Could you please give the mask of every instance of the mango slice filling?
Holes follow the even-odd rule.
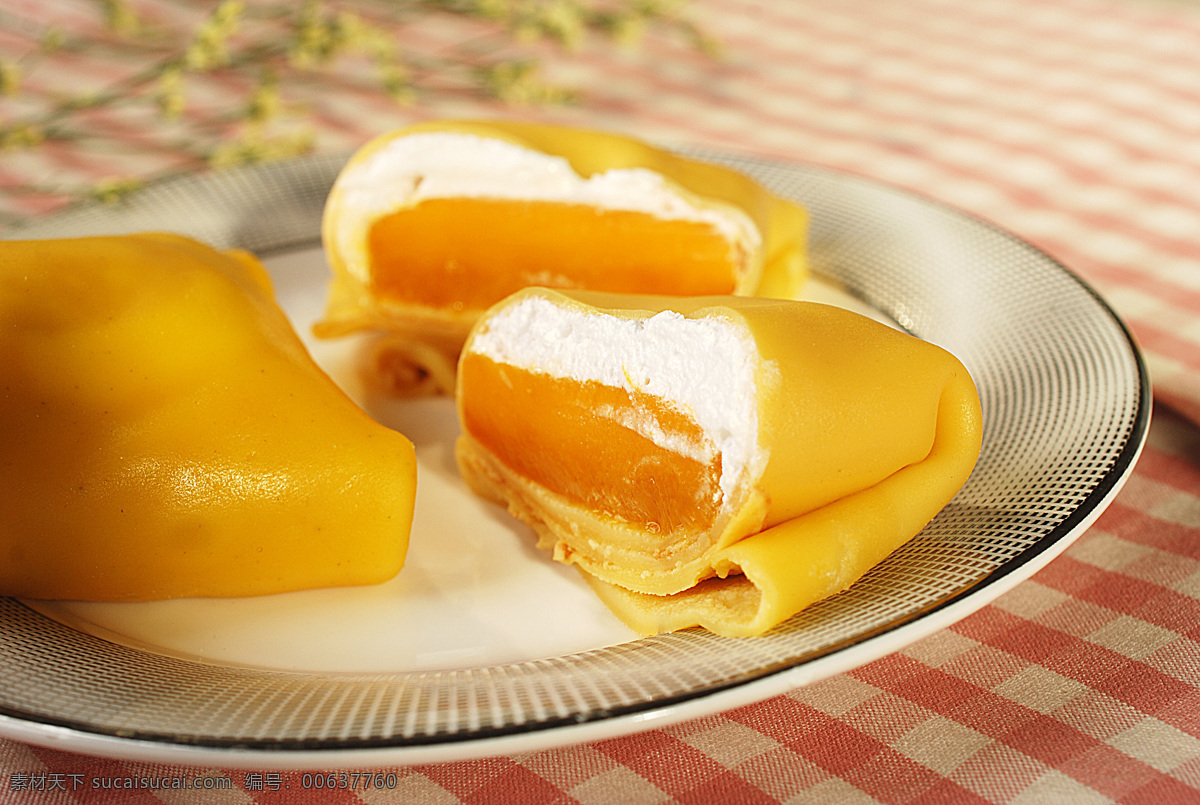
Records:
[[[713,225],[698,221],[661,218],[646,212],[607,209],[563,202],[456,197],[426,199],[412,206],[382,216],[371,225],[367,237],[371,290],[377,299],[461,311],[480,311],[528,285],[679,295],[729,294],[734,291],[743,256]]]
[[[563,378],[499,363],[479,354],[466,354],[459,369],[463,424],[470,436],[512,472],[592,512],[629,524],[651,535],[653,560],[667,562],[699,534],[711,528],[722,504],[720,458],[711,441],[690,416],[651,395],[594,382]]]

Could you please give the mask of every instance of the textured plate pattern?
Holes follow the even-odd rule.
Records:
[[[807,204],[813,215],[811,247],[816,270],[920,336],[952,350],[970,369],[980,390],[985,418],[984,453],[965,488],[922,533],[845,594],[815,606],[760,639],[724,639],[696,630],[545,660],[443,672],[346,675],[278,672],[196,663],[119,646],[60,625],[13,600],[0,600],[0,714],[27,724],[67,726],[90,734],[155,742],[271,751],[425,746],[596,721],[641,712],[747,683],[872,640],[951,604],[990,601],[998,580],[1028,576],[1035,557],[1060,551],[1130,470],[1148,428],[1149,391],[1143,365],[1123,326],[1090,290],[1047,256],[1001,231],[949,209],[867,181],[800,166],[701,154],[745,171],[775,190]],[[91,207],[59,217],[27,235],[52,236],[158,229],[181,231],[220,246],[244,246],[265,254],[315,244],[324,197],[344,158],[326,157],[176,182],[147,190],[123,208]]]

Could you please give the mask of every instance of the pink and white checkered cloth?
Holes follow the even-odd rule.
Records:
[[[956,625],[859,669],[741,709],[632,736],[525,755],[395,769],[395,788],[335,792],[302,790],[299,771],[266,778],[236,770],[199,770],[112,761],[0,740],[0,802],[176,802],[171,792],[140,792],[135,799],[71,783],[103,776],[226,775],[233,788],[205,794],[211,802],[633,803],[882,802],[1200,802],[1200,6],[1153,0],[908,0],[899,3],[742,0],[695,0],[692,15],[725,43],[725,57],[716,62],[670,42],[649,41],[638,55],[618,55],[594,46],[553,62],[550,75],[584,87],[585,103],[569,109],[519,110],[522,116],[617,130],[671,145],[694,145],[824,165],[891,183],[987,219],[1044,249],[1093,284],[1127,322],[1146,353],[1157,408],[1148,446],[1127,487],[1089,532],[1036,576]],[[115,139],[147,145],[141,156],[74,151],[69,145],[0,154],[0,190],[36,179],[78,184],[195,163],[117,115],[94,121]],[[322,149],[349,150],[373,134],[419,117],[518,113],[463,96],[402,109],[349,85],[341,93],[317,88],[308,99]],[[102,84],[119,76],[94,74],[84,57],[67,53],[25,77],[25,89],[52,94],[63,80]],[[9,0],[10,9],[28,19],[55,17],[63,29],[96,24],[93,7],[68,0]],[[57,199],[8,194],[1,202],[9,213],[47,214]],[[0,30],[0,56],[19,57],[28,31]],[[0,101],[4,117],[18,113],[14,101]]]

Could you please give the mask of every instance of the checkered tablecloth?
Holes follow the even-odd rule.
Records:
[[[720,59],[653,36],[630,54],[588,42],[571,54],[548,53],[547,76],[583,90],[577,106],[513,108],[457,90],[400,107],[354,81],[313,86],[299,100],[315,148],[347,151],[379,131],[419,118],[500,113],[612,129],[667,144],[704,146],[824,165],[878,179],[954,205],[1037,244],[1093,284],[1125,319],[1143,348],[1154,384],[1156,412],[1147,449],[1127,486],[1093,528],[1048,567],[972,616],[917,643],[855,670],[741,709],[611,740],[516,756],[390,770],[395,787],[332,793],[301,789],[299,771],[274,774],[119,763],[0,739],[0,802],[178,802],[178,791],[139,792],[133,799],[91,786],[94,778],[223,775],[233,786],[205,794],[210,802],[632,803],[883,802],[1196,802],[1200,795],[1200,7],[1186,0],[845,0],[694,0],[690,15],[724,44]],[[64,140],[30,148],[11,138],[0,155],[0,206],[7,218],[48,215],[65,202],[47,187],[118,187],[121,180],[198,164],[173,133],[156,139],[127,110],[87,119],[114,147]],[[125,75],[67,48],[35,61],[24,57],[49,26],[61,36],[97,24],[102,5],[76,0],[6,0],[0,16],[0,67],[19,77],[19,90],[0,100],[0,128],[36,112],[36,100],[81,87],[99,91]],[[193,90],[195,102],[220,100],[220,79]],[[425,45],[460,34],[427,26],[419,32]],[[158,16],[184,12],[169,2],[141,4]]]

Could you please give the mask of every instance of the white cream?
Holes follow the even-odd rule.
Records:
[[[398,137],[339,176],[332,191],[339,196],[341,218],[333,229],[342,255],[364,254],[367,225],[379,216],[427,199],[458,197],[532,200],[580,204],[611,210],[643,212],[665,220],[685,220],[707,223],[732,243],[744,244],[747,252],[757,252],[762,238],[753,222],[738,208],[703,204],[670,185],[657,173],[641,169],[614,169],[585,178],[578,175],[567,160],[500,140],[453,132],[427,132]]]
[[[663,312],[646,319],[626,319],[602,313],[587,313],[531,296],[497,311],[474,337],[469,351],[518,368],[586,382],[591,381],[655,395],[690,413],[715,446],[722,459],[721,489],[727,503],[758,451],[756,376],[759,360],[755,344],[747,329],[730,320],[718,318],[691,319],[674,312]],[[669,449],[692,455],[696,446],[678,446],[654,424],[632,422],[642,435]]]

